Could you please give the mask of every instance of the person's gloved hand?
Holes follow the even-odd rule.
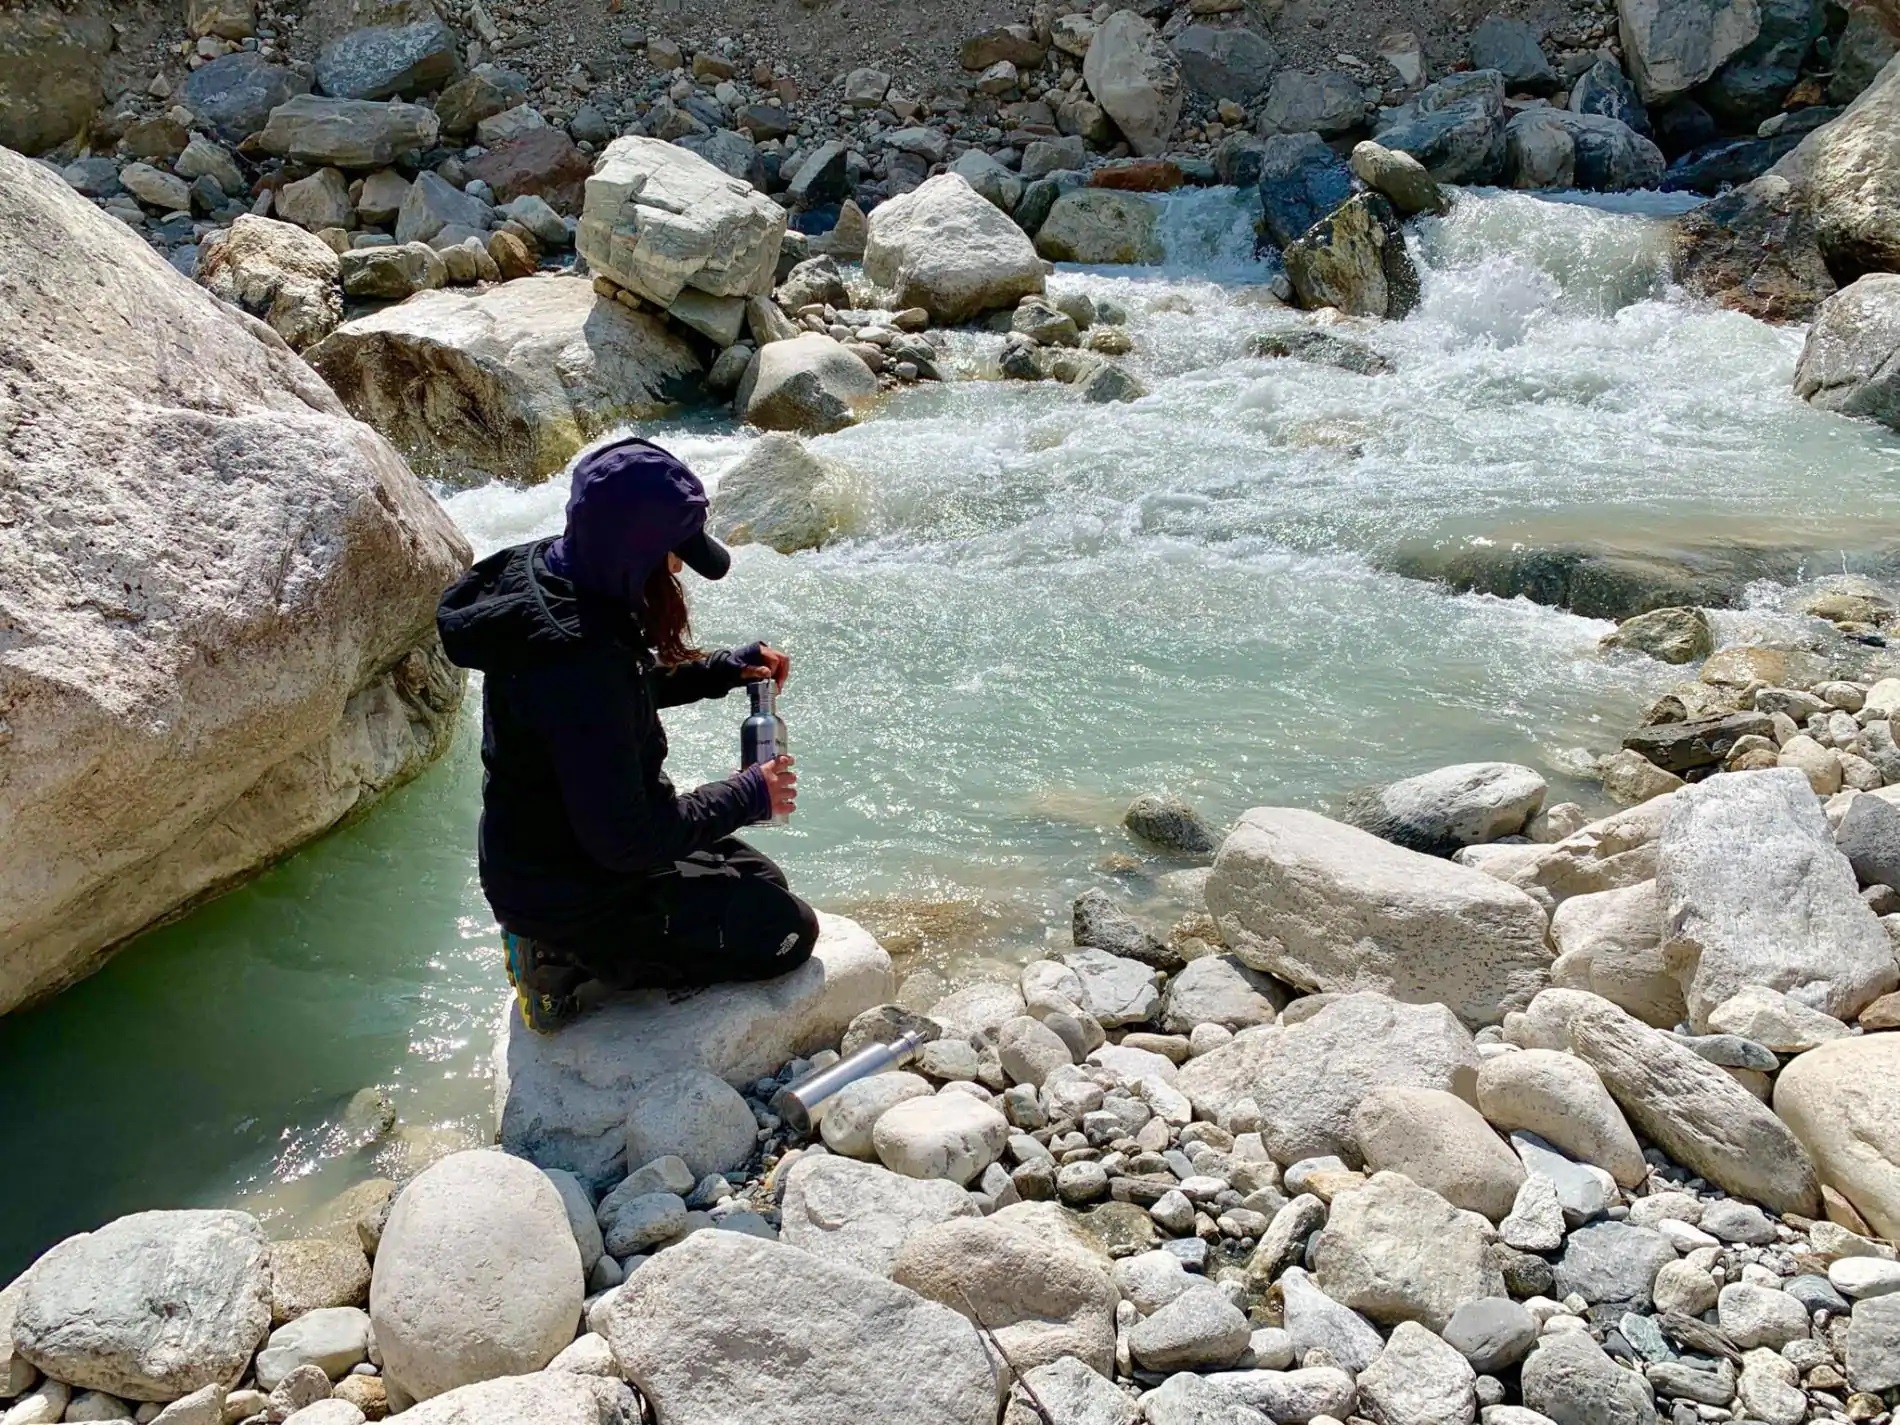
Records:
[[[793,770],[794,758],[784,754],[770,762],[760,764],[760,770],[766,780],[772,815],[776,818],[789,818],[795,811],[797,791],[797,776]]]
[[[760,681],[771,677],[776,683],[781,692],[789,678],[791,663],[789,655],[761,642],[758,646],[758,662],[744,667],[743,676],[746,681]]]

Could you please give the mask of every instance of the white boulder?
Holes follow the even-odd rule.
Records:
[[[418,1402],[479,1381],[540,1370],[575,1338],[584,1285],[580,1254],[560,1193],[542,1172],[523,1160],[489,1149],[456,1153],[425,1170],[398,1194],[381,1239],[371,1284],[370,1315],[386,1378]]]
[[[721,1078],[700,1068],[685,1068],[649,1081],[635,1091],[628,1108],[626,1162],[644,1164],[669,1155],[683,1160],[697,1179],[745,1166],[755,1147],[759,1127],[745,1099]]]
[[[864,928],[843,917],[820,915],[821,933],[812,958],[790,974],[768,981],[716,986],[680,1000],[657,990],[616,995],[554,1036],[538,1036],[522,1027],[509,997],[496,1047],[497,1105],[502,1146],[544,1166],[567,1168],[597,1190],[623,1174],[627,1101],[640,1084],[680,1068],[699,1067],[741,1087],[777,1070],[792,1057],[835,1045],[853,1017],[894,998],[896,987],[889,957]]]
[[[746,423],[764,430],[822,434],[850,426],[880,393],[877,380],[865,363],[829,335],[807,331],[799,336],[766,344],[754,352],[736,391],[735,409]]]
[[[1084,59],[1083,74],[1088,90],[1138,155],[1156,155],[1165,149],[1180,115],[1186,88],[1181,62],[1150,22],[1133,10],[1119,10],[1110,15],[1098,29]]]
[[[458,1388],[411,1408],[400,1417],[407,1425],[625,1425],[641,1417],[633,1393],[623,1382],[594,1375],[551,1371],[500,1378]]]
[[[793,436],[770,431],[751,444],[737,463],[722,474],[713,495],[709,518],[710,533],[729,544],[760,543],[784,554],[819,548],[856,528],[865,501],[867,481],[852,467],[811,450]]]
[[[1446,1004],[1470,1027],[1492,1024],[1529,1001],[1548,981],[1550,960],[1546,913],[1530,896],[1478,871],[1414,852],[1312,812],[1288,808],[1256,808],[1245,813],[1216,858],[1207,887],[1207,903],[1228,945],[1244,963],[1312,991],[1374,990],[1405,1002]]]
[[[927,1098],[912,1098],[896,1104],[879,1117],[872,1133],[876,1152],[886,1167],[912,1178],[945,1178],[961,1186],[969,1183],[1000,1156],[1009,1136],[1009,1126],[1002,1114],[988,1104],[964,1093],[946,1092]]]
[[[904,1243],[924,1230],[957,1217],[974,1217],[978,1212],[968,1192],[955,1183],[904,1176],[877,1165],[827,1154],[802,1156],[783,1176],[781,1241],[880,1276],[887,1276]]]
[[[865,274],[873,283],[891,292],[896,308],[923,307],[938,325],[966,322],[988,311],[1013,309],[1021,297],[1044,291],[1044,268],[1028,235],[958,174],[946,172],[874,209],[870,216],[864,259]]]
[[[303,351],[328,335],[343,319],[339,256],[319,238],[291,224],[247,214],[203,245],[195,279],[215,295],[264,321],[295,350]]]

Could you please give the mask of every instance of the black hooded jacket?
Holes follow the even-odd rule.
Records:
[[[554,942],[595,930],[639,899],[639,882],[771,813],[765,781],[757,767],[679,796],[662,768],[669,748],[657,709],[724,695],[743,684],[742,670],[758,658],[757,646],[666,669],[658,669],[639,623],[623,606],[584,593],[548,569],[546,539],[502,550],[477,564],[445,594],[437,614],[444,649],[456,664],[484,672],[482,753],[485,770],[479,853],[482,887],[500,922],[514,932]]]

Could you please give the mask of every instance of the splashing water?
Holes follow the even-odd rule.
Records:
[[[870,477],[859,528],[832,548],[791,558],[746,547],[725,583],[693,589],[701,637],[722,644],[769,636],[793,652],[797,671],[783,704],[804,773],[799,824],[756,836],[821,907],[862,911],[946,977],[1013,964],[1066,941],[1067,901],[1090,883],[1144,894],[1161,864],[1127,878],[1104,859],[1131,850],[1116,821],[1135,792],[1183,792],[1218,821],[1267,801],[1313,804],[1354,785],[1472,758],[1512,758],[1546,769],[1565,796],[1572,748],[1606,746],[1669,671],[1596,655],[1604,625],[1520,602],[1458,597],[1379,571],[1381,557],[1402,541],[1560,528],[1569,538],[1714,529],[1845,538],[1900,485],[1892,436],[1806,408],[1788,392],[1801,335],[1697,305],[1668,288],[1659,199],[1585,204],[1476,193],[1414,233],[1424,301],[1408,322],[1342,327],[1397,367],[1380,378],[1246,354],[1252,335],[1305,320],[1273,304],[1252,254],[1252,203],[1229,189],[1162,198],[1163,263],[1152,269],[1064,269],[1053,285],[1121,302],[1137,345],[1127,364],[1152,393],[1133,405],[1083,406],[1066,388],[972,381],[899,393],[863,424],[812,444]],[[406,1123],[479,1137],[491,1111],[486,1054],[503,983],[492,924],[474,881],[472,844],[479,785],[473,697],[452,756],[369,818],[134,948],[47,1008],[0,1022],[0,1140],[16,1173],[0,1240],[0,1278],[59,1236],[136,1207],[236,1201],[265,1212],[278,1231],[416,1141],[359,1148],[337,1129],[351,1095],[368,1083],[388,1086]],[[558,484],[457,493],[448,508],[482,551],[558,528],[564,493]],[[741,708],[715,704],[669,713],[676,779],[686,784],[730,770]],[[652,429],[716,483],[749,437],[703,418]]]

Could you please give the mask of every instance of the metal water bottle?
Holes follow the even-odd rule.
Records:
[[[923,1045],[922,1035],[912,1031],[902,1034],[895,1042],[867,1044],[852,1055],[826,1069],[820,1070],[778,1091],[771,1103],[772,1110],[801,1134],[809,1134],[821,1117],[824,1103],[849,1084],[908,1062]]]
[[[741,767],[747,767],[768,763],[789,752],[789,743],[785,723],[776,713],[776,684],[770,677],[747,684],[751,702],[751,712],[741,727]],[[773,822],[783,822],[786,818],[775,813]]]

